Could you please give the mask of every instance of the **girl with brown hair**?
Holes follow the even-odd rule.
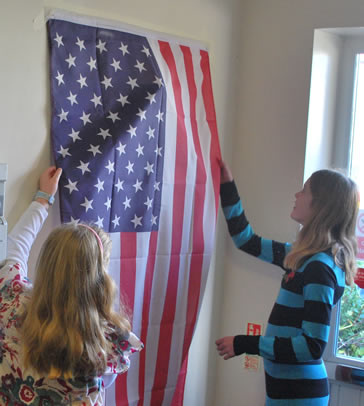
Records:
[[[352,285],[356,268],[356,248],[355,227],[359,204],[359,196],[356,184],[343,174],[332,170],[321,170],[314,173],[306,182],[302,190],[295,194],[296,201],[290,217],[302,226],[295,242],[291,244],[265,239],[255,234],[245,215],[232,175],[228,167],[223,162],[221,170],[221,184],[220,191],[222,206],[231,236],[236,246],[243,251],[283,268],[284,273],[279,293],[270,315],[265,336],[251,336],[241,335],[224,337],[216,341],[218,352],[225,360],[244,353],[261,355],[264,359],[266,390],[266,405],[309,406],[327,406],[329,401],[329,390],[327,374],[322,357],[329,335],[331,310],[344,293],[345,282]]]

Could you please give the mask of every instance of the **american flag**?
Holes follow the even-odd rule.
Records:
[[[121,297],[131,311],[133,330],[145,344],[145,349],[133,359],[130,370],[119,377],[106,394],[106,405],[182,405],[187,366],[188,352],[204,290],[213,247],[218,200],[220,154],[210,74],[208,53],[197,46],[182,45],[176,40],[160,40],[156,34],[143,35],[117,28],[110,29],[98,24],[86,25],[51,17],[48,22],[50,53],[52,110],[52,147],[57,167],[63,168],[59,191],[62,222],[92,222],[110,232],[113,240],[112,258],[109,271],[118,285]]]

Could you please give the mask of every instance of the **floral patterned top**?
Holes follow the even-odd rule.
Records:
[[[19,315],[22,308],[28,301],[31,288],[31,283],[27,276],[27,262],[30,249],[35,238],[47,217],[47,210],[37,202],[32,202],[8,237],[8,257],[0,269],[0,404],[12,406],[29,405],[39,406],[66,405],[99,406],[103,405],[104,391],[104,381],[110,375],[126,372],[130,365],[129,355],[141,350],[143,346],[137,337],[132,332],[127,338],[112,334],[106,337],[113,343],[113,352],[109,356],[109,361],[105,375],[98,377],[80,377],[69,379],[50,379],[45,376],[41,376],[33,370],[24,368],[22,364],[22,345],[19,330]]]

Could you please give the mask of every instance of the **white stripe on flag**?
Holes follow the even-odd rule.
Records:
[[[211,257],[214,246],[215,236],[214,232],[216,224],[216,219],[214,215],[216,209],[215,204],[214,186],[212,180],[211,171],[210,152],[212,136],[206,117],[206,112],[203,101],[201,89],[202,89],[203,75],[200,64],[200,50],[196,49],[191,49],[193,57],[194,64],[193,66],[197,89],[196,116],[201,118],[197,120],[198,130],[200,137],[201,149],[207,174],[206,181],[206,194],[204,204],[203,217],[204,251],[201,284],[200,293],[199,308],[200,310],[209,270],[211,262]]]
[[[191,262],[191,258],[193,230],[193,206],[195,193],[196,173],[196,162],[197,158],[194,148],[193,137],[190,118],[190,100],[183,56],[180,46],[172,44],[171,48],[176,64],[179,80],[181,86],[183,109],[185,119],[184,121],[187,133],[187,144],[188,158],[186,180],[187,180],[184,209],[181,254],[181,260],[179,270],[178,291],[171,348],[168,371],[169,370],[166,388],[171,388],[166,391],[163,405],[170,405],[174,394],[174,390],[178,377],[182,362],[182,354],[185,331],[187,303],[188,299],[189,275]]]
[[[167,95],[166,112],[166,130],[163,177],[163,188],[161,206],[161,215],[158,234],[157,253],[152,291],[152,300],[150,306],[150,319],[146,345],[145,397],[144,405],[150,405],[151,397],[151,391],[153,386],[155,373],[159,373],[156,369],[157,352],[159,339],[159,328],[164,306],[164,299],[167,286],[170,258],[173,214],[173,193],[175,164],[176,142],[175,136],[177,124],[176,111],[173,100]],[[149,42],[162,74],[168,95],[173,95],[173,90],[169,73],[164,61],[160,53],[158,42],[154,40]]]

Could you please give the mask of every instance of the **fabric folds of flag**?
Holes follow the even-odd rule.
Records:
[[[106,405],[182,405],[188,354],[206,282],[213,247],[218,201],[220,155],[210,73],[208,53],[198,46],[182,45],[175,40],[160,40],[156,34],[144,35],[92,25],[79,24],[61,19],[49,19],[48,26],[50,51],[52,110],[52,148],[57,166],[64,168],[59,189],[62,222],[86,222],[95,223],[110,233],[113,241],[112,258],[109,271],[119,288],[120,295],[132,314],[133,330],[145,344],[145,349],[133,360],[129,371],[119,377],[106,394]]]

